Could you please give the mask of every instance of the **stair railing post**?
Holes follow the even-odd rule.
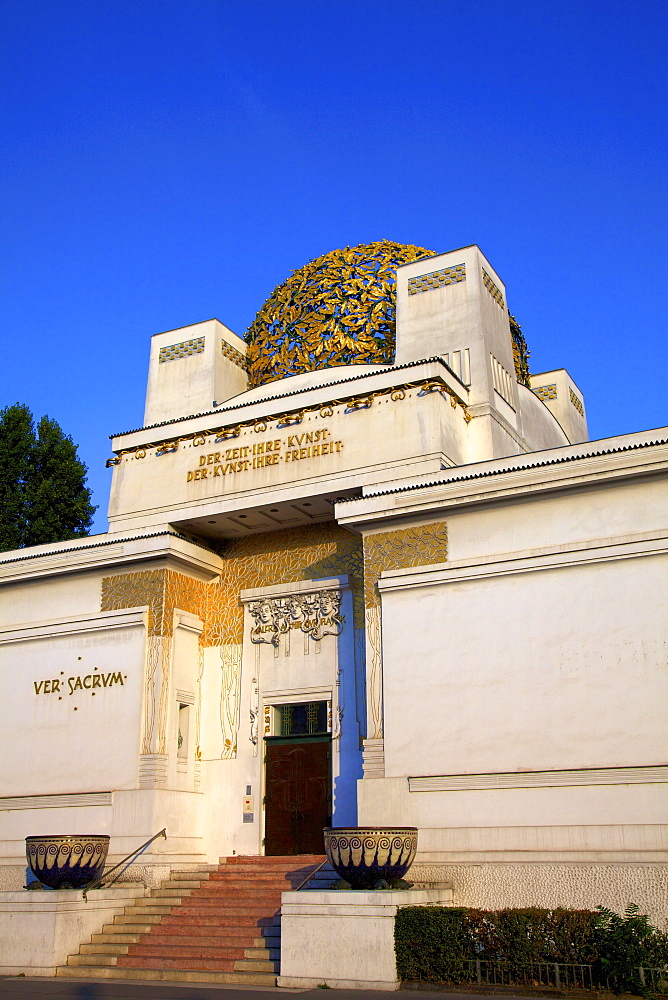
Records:
[[[167,838],[166,829],[165,827],[139,848],[132,852],[116,865],[106,872],[99,878],[83,888],[82,893],[83,898],[87,903],[87,894],[90,890],[98,888],[103,885],[110,874],[128,862],[128,863],[108,885],[114,884],[123,872],[131,864],[159,837]]]

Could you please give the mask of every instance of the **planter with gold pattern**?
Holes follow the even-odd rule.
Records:
[[[382,880],[390,886],[402,879],[409,869],[415,857],[417,846],[418,830],[414,827],[390,828],[368,827],[326,828],[324,832],[325,848],[328,859],[338,875],[354,889],[374,889]]]
[[[109,835],[53,835],[51,836],[31,836],[26,838],[26,855],[28,863],[35,877],[44,885],[52,889],[78,889],[90,884],[100,877],[104,869],[109,845]]]

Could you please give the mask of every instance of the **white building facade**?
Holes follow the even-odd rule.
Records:
[[[639,906],[660,922],[666,919],[666,686],[666,482],[668,435],[666,428],[588,443],[583,395],[564,369],[519,379],[504,283],[476,246],[400,264],[396,270],[396,349],[390,362],[360,360],[252,383],[251,349],[216,319],[155,336],[152,341],[144,427],[114,436],[108,533],[88,538],[0,554],[0,679],[5,715],[0,787],[0,888],[16,888],[24,883],[24,837],[37,834],[109,833],[113,862],[166,826],[168,837],[145,854],[140,873],[154,885],[170,867],[216,861],[220,855],[321,853],[323,825],[419,826],[418,870],[431,881],[452,881],[458,905]]]

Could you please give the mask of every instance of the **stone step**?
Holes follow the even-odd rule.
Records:
[[[322,854],[233,854],[219,859],[219,865],[276,865],[289,864],[294,865],[305,864],[310,861],[325,861],[326,855],[323,850]]]
[[[289,871],[294,871],[316,867],[326,859],[324,857],[278,859],[262,857],[257,859],[231,859],[226,863],[222,863],[212,875],[223,872],[242,871],[268,871],[272,870],[280,872]]]
[[[200,926],[212,925],[224,927],[251,927],[258,931],[264,928],[276,929],[280,927],[280,916],[276,915],[263,917],[239,915],[227,915],[223,916],[207,910],[205,914],[194,914],[188,915],[181,913],[177,913],[164,917],[161,926],[181,926],[185,927],[193,925]]]
[[[262,896],[279,896],[282,892],[290,889],[291,883],[287,881],[278,882],[250,879],[245,881],[231,880],[227,883],[219,882],[207,882],[195,892],[191,889],[181,895],[185,898],[193,894],[200,898],[208,898],[212,896],[226,896],[232,894],[246,894]],[[156,890],[156,892],[164,892],[170,890]]]
[[[151,932],[151,939],[160,940],[164,938],[178,938],[183,936],[204,938],[213,937],[227,941],[243,941],[246,946],[276,948],[280,946],[280,928],[271,929],[273,933],[263,936],[256,933],[252,938],[253,928],[246,926],[238,927],[234,926],[222,927],[216,923],[201,925],[189,924],[184,926],[176,923],[171,925],[158,925]],[[99,935],[96,937],[115,938],[120,935]],[[124,935],[124,937],[142,937],[138,935]],[[275,933],[277,929],[279,933]]]
[[[182,867],[173,869],[172,874],[181,872],[185,873],[202,872],[210,872],[216,870],[220,866],[217,864],[205,864],[197,863],[199,864],[186,865]]]
[[[226,875],[219,878],[212,878],[207,882],[203,882],[199,892],[228,892],[232,889],[243,890],[253,887],[260,889],[278,892],[288,892],[306,880],[307,876],[298,871],[296,875],[292,873],[286,873],[285,878],[281,875],[254,875],[250,872],[245,872],[238,879],[230,875]]]
[[[191,895],[192,889],[187,887],[167,887],[165,888],[158,888],[151,891],[150,899],[174,899],[178,901],[182,898],[186,898]]]
[[[124,911],[124,915],[130,915],[141,918],[150,915],[155,915],[159,916],[168,914],[175,906],[171,903],[162,903],[158,901],[154,903],[149,902],[140,904],[134,907],[126,907]]]
[[[176,925],[165,929],[161,928],[159,933],[154,932],[149,935],[144,935],[139,943],[143,944],[150,942],[161,946],[171,944],[178,944],[183,941],[193,942],[199,942],[203,944],[217,943],[222,946],[250,947],[251,940],[255,942],[255,937],[251,928],[220,928],[214,925],[199,927],[190,926],[184,927]],[[262,939],[262,946],[264,946],[264,939]]]
[[[244,958],[246,959],[280,961],[280,948],[249,947],[244,949]]]
[[[234,957],[240,958],[244,957],[243,952],[248,946],[248,938],[219,936],[215,934],[209,935],[180,935],[162,936],[150,935],[145,937],[138,943],[130,946],[129,955],[141,955],[168,952],[176,954],[182,949],[186,949],[190,954],[204,950],[221,950],[234,953]]]
[[[159,887],[117,916],[88,942],[82,943],[79,954],[70,956],[67,965],[56,972],[60,976],[218,983],[275,986],[280,964],[280,894],[301,885],[324,859],[314,856],[263,858],[250,856],[222,859],[220,866],[203,866],[171,872]],[[328,872],[324,877],[329,880],[335,876]]]
[[[280,901],[282,892],[290,892],[290,883],[281,887],[274,886],[266,887],[250,885],[241,889],[235,886],[230,886],[222,890],[201,889],[192,896],[183,896],[183,902],[187,907],[189,900],[243,899],[252,902],[256,900],[261,904],[274,899]],[[168,897],[158,897],[158,902],[163,903],[168,901]]]
[[[181,958],[188,959],[203,959],[240,960],[244,958],[244,947],[238,946],[226,947],[217,942],[213,944],[191,944],[188,940],[162,945],[148,941],[132,947],[126,953],[132,958],[165,958],[177,960]]]
[[[279,957],[280,939],[274,939],[279,943],[273,947],[266,946],[264,939],[253,939],[253,947],[248,947],[248,933],[230,937],[224,934],[195,935],[189,934],[159,935],[93,935],[94,940],[89,944],[82,944],[78,953],[87,955],[154,954],[162,953],[164,949],[168,949],[174,954],[178,954],[181,949],[187,949],[190,954],[200,950],[220,950],[231,953],[222,957],[275,959]]]
[[[98,954],[90,955],[84,955],[78,954],[68,956],[67,963],[68,966],[102,966],[116,966],[118,956],[114,955],[102,955]]]
[[[155,912],[164,912],[169,910],[173,907],[179,905],[180,900],[173,901],[170,899],[154,899],[144,897],[136,903],[125,907],[123,912],[126,914],[130,912],[137,913],[144,911]]]
[[[276,961],[263,961],[243,959],[235,961],[233,971],[240,972],[264,972],[269,973],[274,972],[277,976],[280,972],[280,962]]]
[[[134,957],[127,955],[113,960],[119,969],[149,969],[157,967],[167,970],[177,970],[182,971],[191,970],[195,971],[230,972],[236,971],[235,966],[235,959],[211,958],[189,958],[183,957],[171,958],[163,956]],[[246,971],[255,971],[268,972],[272,970],[259,969]],[[100,965],[106,964],[100,961]]]
[[[161,919],[161,915],[150,914],[139,916],[130,910],[130,913],[119,914],[115,915],[112,924],[104,926],[107,927],[121,925],[140,925],[142,926],[158,924]]]
[[[172,878],[162,881],[159,888],[162,889],[179,889],[177,890],[194,889],[199,888],[207,879],[186,879],[178,880]]]
[[[127,954],[132,942],[125,943],[117,941],[107,943],[102,943],[80,944],[79,955],[116,955]]]
[[[267,855],[240,855],[224,856],[219,859],[219,864],[227,864],[250,863],[258,865],[276,863],[294,863],[305,862],[309,860],[317,861],[324,860],[326,856],[324,852],[317,854],[313,854]]]
[[[185,870],[181,871],[175,870],[170,871],[169,881],[184,881],[195,880],[204,881],[208,879],[210,874],[218,870],[218,866],[213,865],[206,868],[207,869]]]
[[[218,916],[222,917],[237,916],[252,917],[257,915],[257,908],[250,908],[246,906],[229,903],[225,903],[221,901],[209,904],[194,903],[186,909],[183,907],[183,916]],[[280,902],[270,909],[278,909]]]
[[[56,976],[64,978],[108,979],[123,979],[139,981],[157,981],[222,984],[231,984],[263,986],[276,986],[276,974],[241,972],[210,972],[194,970],[166,970],[161,968],[143,969],[120,968],[107,966],[89,967],[63,966],[56,969]]]
[[[91,941],[91,945],[103,945],[116,943],[119,944],[135,944],[139,942],[143,934],[149,932],[123,933],[106,933],[92,934]],[[89,947],[89,945],[82,945],[80,948]]]
[[[220,907],[232,906],[249,910],[253,912],[268,914],[280,906],[281,897],[280,893],[256,896],[232,896],[226,893],[202,896],[199,892],[189,899],[184,899],[180,905],[173,909],[178,912],[188,913],[195,907],[206,909]]]
[[[291,870],[282,872],[238,872],[215,872],[203,884],[202,888],[211,888],[222,885],[246,885],[255,882],[259,885],[282,885],[293,880],[302,875],[301,871],[295,872]],[[304,879],[308,873],[304,872]]]
[[[260,905],[268,900],[274,899],[281,900],[281,893],[289,890],[290,886],[272,886],[268,887],[250,885],[246,888],[234,890],[231,886],[224,890],[201,889],[189,896],[183,896],[183,906],[202,900],[214,902],[218,900],[233,899],[244,899],[252,902],[256,900]],[[160,906],[169,905],[170,900],[163,897],[155,900]],[[153,900],[147,900],[146,903],[153,903]]]
[[[280,934],[276,935],[272,935],[264,937],[258,937],[253,939],[253,947],[264,947],[270,949],[276,949],[280,950],[281,939]],[[279,932],[280,932],[280,928],[278,928]]]
[[[234,864],[223,864],[218,866],[217,872],[244,870],[265,871],[296,871],[313,869],[327,862],[325,856],[321,857],[303,858],[298,857],[283,859],[264,858],[263,863],[257,864],[252,861],[240,861]]]
[[[304,860],[282,861],[275,861],[270,858],[265,858],[263,864],[257,864],[251,861],[239,861],[221,865],[209,875],[218,875],[224,872],[293,872],[316,868],[324,862],[325,858],[308,858]]]
[[[218,872],[212,873],[210,878],[202,882],[200,890],[216,891],[233,886],[245,886],[256,884],[263,887],[272,886],[282,886],[294,880],[300,873],[287,872],[245,871],[238,874],[227,872]]]

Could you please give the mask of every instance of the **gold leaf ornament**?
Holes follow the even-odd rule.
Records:
[[[259,312],[246,333],[249,386],[256,387],[293,374],[341,365],[368,363],[390,363],[395,359],[396,269],[400,265],[436,255],[434,251],[384,240],[378,242],[335,250],[310,262],[277,287]]]

